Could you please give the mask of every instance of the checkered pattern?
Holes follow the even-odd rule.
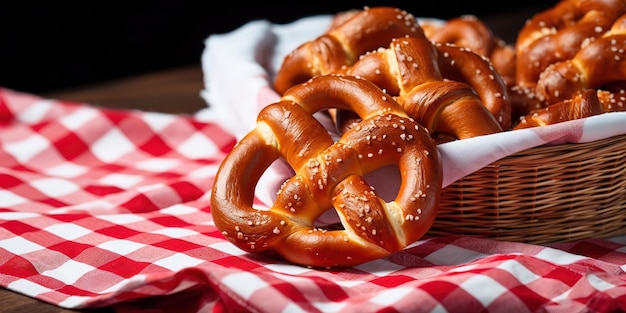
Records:
[[[222,159],[235,143],[234,136],[212,123],[195,120],[191,117],[136,111],[108,110],[84,104],[57,101],[0,88],[0,286],[67,308],[92,308],[110,305],[131,312],[139,307],[127,303],[137,301],[181,312],[236,311],[274,312],[545,312],[612,312],[626,309],[626,236],[604,239],[592,239],[549,247],[453,236],[424,239],[389,257],[342,270],[320,270],[295,266],[267,256],[249,255],[227,242],[213,225],[208,198],[214,176]]]

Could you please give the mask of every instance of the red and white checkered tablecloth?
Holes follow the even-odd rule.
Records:
[[[164,311],[189,312],[477,312],[613,312],[626,310],[626,236],[604,239],[593,239],[543,246],[453,236],[424,239],[389,257],[342,270],[320,270],[295,266],[277,259],[244,253],[225,240],[213,224],[208,200],[213,179],[222,158],[234,145],[235,137],[218,125],[186,116],[147,112],[104,109],[87,104],[58,101],[7,89],[0,89],[0,286],[66,308],[90,308],[113,306],[123,312],[146,311],[125,303],[148,299]]]

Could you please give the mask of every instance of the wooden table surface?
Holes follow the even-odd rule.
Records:
[[[41,96],[56,99],[83,102],[98,106],[113,108],[127,108],[178,114],[190,114],[206,106],[206,102],[198,95],[203,88],[201,65],[171,69],[94,85],[39,95]],[[8,290],[0,288],[0,312],[7,313],[73,313],[77,312],[106,313],[117,312],[112,308],[105,308],[94,310],[67,310]],[[131,304],[142,308],[149,307],[152,300],[148,299],[140,303]],[[19,90],[25,92],[29,91]]]

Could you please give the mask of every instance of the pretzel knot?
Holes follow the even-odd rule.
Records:
[[[505,83],[486,57],[477,54],[467,49],[449,44],[433,44],[428,39],[416,37],[393,38],[388,48],[372,51],[364,55],[353,65],[342,69],[343,74],[361,77],[370,81],[395,98],[409,115],[428,128],[433,135],[444,134],[451,135],[457,139],[462,139],[499,132],[509,128],[511,124],[511,109]],[[337,112],[336,123],[341,131],[351,127],[352,121],[358,119],[352,118],[349,112]]]
[[[442,187],[442,169],[437,149],[427,130],[410,119],[396,102],[371,82],[350,76],[329,75],[316,77],[287,91],[279,101],[266,107],[259,113],[257,127],[247,134],[225,158],[216,176],[211,201],[211,209],[216,226],[228,240],[247,252],[258,253],[275,253],[296,264],[318,267],[337,267],[350,266],[386,256],[403,248],[422,237],[433,223]],[[254,190],[259,179],[269,166],[282,157],[293,169],[295,174],[283,183],[272,206],[268,209],[253,208]],[[333,107],[351,110],[358,113],[362,121],[335,142],[324,127],[313,117],[313,113]],[[397,165],[401,178],[400,187],[394,199],[388,202],[365,180],[364,175],[390,165]],[[329,209],[335,209],[344,229],[322,229],[315,226],[315,221]]]

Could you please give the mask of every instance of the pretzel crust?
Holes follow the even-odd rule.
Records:
[[[256,253],[276,253],[292,263],[316,267],[339,267],[355,265],[385,256],[400,250],[423,236],[433,223],[442,187],[442,167],[436,146],[426,129],[413,121],[393,99],[369,81],[349,76],[328,75],[316,77],[287,91],[279,101],[264,108],[259,114],[257,127],[245,136],[224,159],[216,176],[211,197],[211,208],[216,226],[228,240],[245,251]],[[296,174],[284,182],[272,207],[267,210],[253,208],[254,189],[260,177],[271,164],[281,158],[285,159]],[[334,142],[322,125],[313,117],[313,113],[332,107],[357,112],[362,119],[361,123]],[[396,165],[401,173],[401,184],[397,195],[391,202],[381,198],[362,176],[387,165]],[[323,212],[335,208],[342,222],[343,229],[318,229],[313,224]]]

